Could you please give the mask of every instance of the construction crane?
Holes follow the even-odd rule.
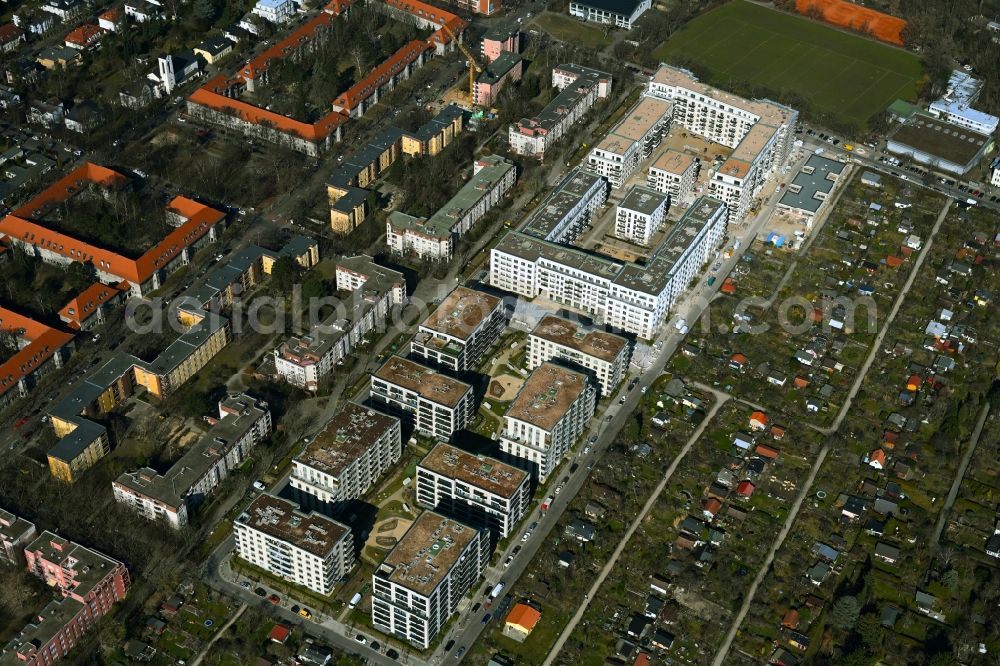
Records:
[[[445,22],[443,28],[467,59],[469,67],[469,91],[470,107],[476,108],[474,89],[475,78],[477,73],[482,73],[485,69],[465,46],[459,41],[457,37]]]

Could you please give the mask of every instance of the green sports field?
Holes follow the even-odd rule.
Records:
[[[722,88],[737,82],[745,82],[772,90],[794,92],[810,101],[814,112],[831,114],[843,121],[863,126],[868,119],[897,98],[915,100],[922,71],[921,61],[911,53],[835,29],[810,20],[759,6],[743,0],[734,1],[694,19],[653,53],[667,63],[686,58],[700,64],[711,72],[712,82]]]

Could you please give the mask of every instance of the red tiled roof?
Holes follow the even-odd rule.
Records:
[[[128,179],[120,173],[92,163],[85,163],[48,188],[26,204],[0,220],[0,233],[76,261],[92,263],[97,269],[141,285],[226,216],[223,212],[181,196],[175,197],[168,206],[188,219],[140,257],[134,260],[44,227],[44,215],[50,207],[72,197],[87,183],[110,187],[126,183]]]
[[[5,362],[0,365],[0,395],[15,387],[22,378],[31,374],[54,355],[62,347],[73,339],[73,334],[54,329],[23,315],[0,307],[0,329],[31,342],[21,349]]]
[[[748,362],[748,360],[746,356],[740,353],[735,353],[730,357],[730,361],[740,364],[744,364]]]
[[[240,74],[245,78],[254,79],[269,68],[270,61],[283,59],[288,56],[296,49],[314,39],[319,30],[328,26],[332,19],[331,14],[321,13],[311,20],[305,23],[287,36],[251,60],[241,69]]]
[[[347,122],[348,115],[333,111],[312,124],[296,120],[225,95],[217,91],[229,88],[231,81],[220,75],[209,81],[189,96],[188,101],[220,111],[229,112],[248,122],[256,124],[266,123],[283,132],[295,134],[309,141],[323,141],[340,126]]]
[[[78,327],[98,310],[100,306],[106,303],[122,292],[128,290],[131,286],[126,282],[121,282],[114,286],[101,283],[95,283],[68,302],[58,313],[61,319]]]
[[[541,613],[536,609],[524,603],[517,603],[510,612],[505,623],[522,628],[528,632],[531,632],[541,617]]]
[[[84,24],[71,31],[66,36],[64,41],[68,44],[76,44],[82,46],[89,46],[99,41],[108,31],[94,24]]]
[[[755,448],[754,452],[756,455],[773,460],[779,458],[779,452],[775,449],[766,445],[759,445]]]
[[[373,94],[376,90],[402,71],[411,63],[417,60],[423,52],[427,51],[430,47],[427,43],[421,40],[413,40],[401,48],[395,53],[376,67],[367,75],[335,99],[334,104],[346,110],[352,110]]]
[[[282,624],[276,624],[269,634],[269,640],[282,644],[286,642],[291,633],[290,628]]]
[[[737,487],[737,493],[746,497],[751,497],[755,489],[754,485],[751,481],[743,480]]]
[[[888,255],[886,258],[886,263],[888,267],[893,268],[897,268],[902,265],[903,261],[902,259],[894,255]]]
[[[886,460],[886,454],[884,450],[880,448],[878,448],[871,453],[869,457],[869,464],[873,463],[877,463],[884,468]]]
[[[8,23],[6,24],[0,25],[0,44],[6,44],[14,41],[20,38],[24,35],[24,30],[12,23]]]
[[[760,411],[754,411],[750,417],[750,422],[757,422],[763,425],[766,425],[768,421],[768,417],[764,412]]]

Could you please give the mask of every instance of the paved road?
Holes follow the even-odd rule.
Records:
[[[542,666],[550,666],[556,658],[567,640],[581,619],[603,583],[612,570],[633,536],[659,498],[678,466],[699,439],[708,425],[729,397],[717,391],[712,390],[716,400],[703,420],[668,467],[664,475],[643,507],[631,524],[609,560],[602,569],[577,610],[553,646]]]
[[[830,450],[831,444],[828,439],[822,447],[801,490],[790,508],[789,513],[777,537],[772,544],[747,593],[740,608],[715,656],[712,666],[723,666],[732,643],[742,623],[748,612],[757,590],[769,571],[775,556],[791,529],[804,501],[809,494],[818,472]],[[851,406],[871,366],[882,347],[883,341],[914,282],[940,228],[946,217],[952,203],[949,199],[942,209],[929,236],[895,302],[883,326],[873,342],[867,358],[861,367],[844,403],[830,427],[817,430],[825,434],[832,434],[839,429]]]
[[[983,407],[954,480],[945,502],[941,509],[931,542],[935,546],[939,544],[951,509],[955,501],[968,467],[977,445],[990,410],[991,406],[988,400]]]

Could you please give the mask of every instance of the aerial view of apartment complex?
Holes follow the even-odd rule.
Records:
[[[1000,513],[996,504],[1000,250],[1000,5],[995,1],[822,0],[653,2],[649,0],[252,0],[236,4],[216,0],[18,0],[0,18],[0,581],[0,666],[248,665],[579,666],[981,666],[1000,651]]]

